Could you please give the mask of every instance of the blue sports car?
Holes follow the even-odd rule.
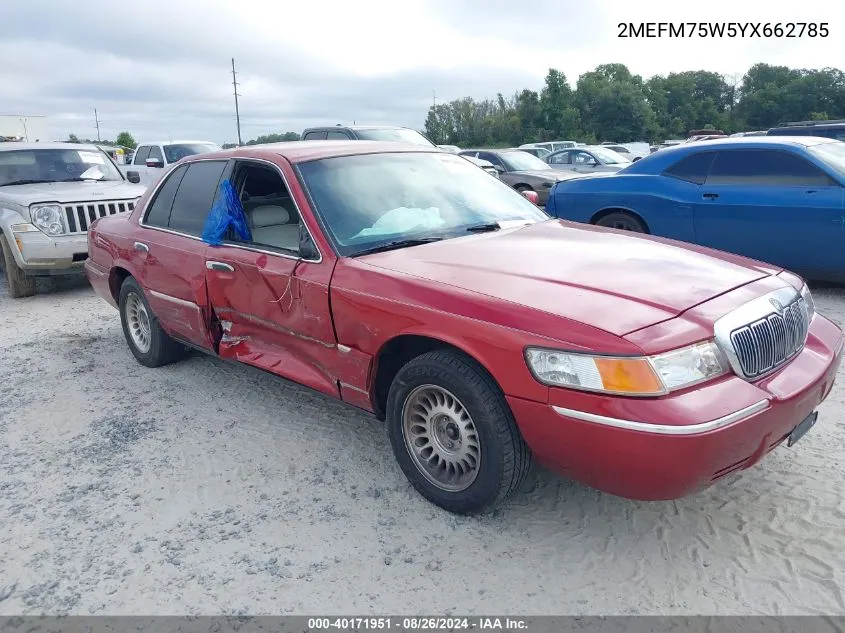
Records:
[[[558,182],[552,190],[545,211],[554,217],[671,238],[738,254],[794,270],[811,279],[845,283],[845,142],[817,137],[757,137],[728,138],[684,144],[656,152],[611,175],[599,175]]]

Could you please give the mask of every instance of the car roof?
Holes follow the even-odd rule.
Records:
[[[137,146],[148,145],[162,145],[185,144],[209,144],[216,145],[218,144],[211,141],[203,140],[183,140],[170,140],[148,141],[138,142]]]
[[[385,141],[351,140],[311,140],[309,141],[291,141],[258,145],[245,146],[209,153],[190,156],[184,159],[187,163],[196,160],[212,160],[216,158],[259,157],[270,158],[275,155],[283,157],[293,164],[328,158],[346,156],[385,153],[435,153],[447,155],[455,155],[434,146],[425,146],[417,144]]]
[[[715,151],[722,149],[775,149],[787,147],[809,147],[829,143],[838,143],[842,141],[822,137],[757,136],[753,137],[727,137],[680,144],[661,149],[624,168],[619,174],[651,174],[660,172],[684,156],[706,150]]]
[[[307,128],[303,131],[340,129],[359,130],[379,130],[384,129],[388,130],[393,129],[406,129],[410,130],[412,129],[405,126],[393,125],[338,125],[332,126],[326,125],[328,126],[315,126]]]
[[[478,148],[476,149],[467,149],[461,150],[461,153],[470,152],[479,152],[502,153],[510,153],[520,151],[525,148],[496,148],[492,149]]]
[[[89,143],[50,142],[5,142],[0,144],[0,151],[28,150],[43,149],[62,149],[96,151],[99,149],[97,145]]]

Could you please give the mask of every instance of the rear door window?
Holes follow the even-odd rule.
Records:
[[[180,183],[173,202],[168,225],[172,230],[194,236],[200,236],[217,191],[218,185],[222,174],[228,162],[224,160],[218,161],[212,160],[192,162],[187,165],[187,170]]]
[[[145,165],[146,160],[149,155],[150,151],[150,146],[143,145],[138,147],[135,153],[133,161],[133,165]]]
[[[174,199],[180,184],[187,170],[187,166],[184,165],[179,167],[169,174],[157,192],[152,202],[149,206],[144,222],[146,225],[162,228],[167,228]]]
[[[308,132],[304,135],[302,140],[324,140],[326,137],[326,132],[318,130],[316,131],[312,131]]]
[[[831,179],[821,170],[802,158],[785,151],[773,150],[726,150],[718,152],[706,181],[706,185],[796,186],[817,187],[833,185]]]
[[[164,165],[164,159],[162,151],[160,147],[155,145],[150,147],[149,154],[147,160],[152,159],[159,161]]]
[[[554,154],[549,157],[548,162],[550,164],[554,164],[563,165],[570,164],[570,160],[572,152],[566,151]]]
[[[348,134],[344,132],[333,130],[326,132],[325,138],[328,140],[350,140],[352,137]]]

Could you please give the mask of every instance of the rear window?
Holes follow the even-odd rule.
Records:
[[[228,161],[200,161],[191,163],[181,181],[173,203],[170,215],[169,227],[173,230],[191,235],[198,236],[202,233],[205,221],[213,202],[221,175]]]
[[[396,142],[409,143],[431,147],[434,145],[425,136],[413,130],[401,128],[389,129],[364,129],[356,130],[356,134],[359,139],[366,140]]]
[[[715,152],[701,152],[686,157],[677,162],[664,171],[664,175],[695,184],[700,185],[704,184],[713,162],[715,156]]]

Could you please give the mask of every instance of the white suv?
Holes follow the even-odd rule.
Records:
[[[0,259],[12,299],[35,294],[35,277],[75,273],[82,274],[87,252],[87,229],[93,221],[104,216],[130,212],[144,191],[143,186],[129,182],[109,156],[94,145],[70,143],[32,143],[0,142]]]

